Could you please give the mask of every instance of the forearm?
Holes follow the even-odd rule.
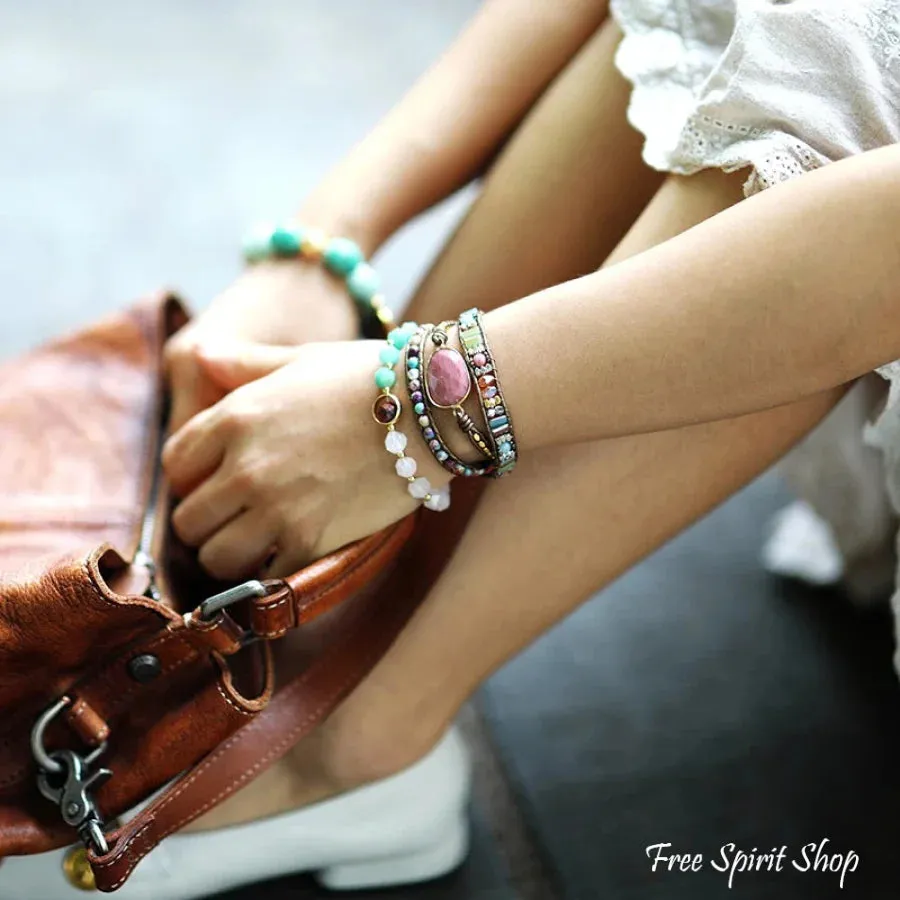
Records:
[[[606,17],[606,3],[601,0],[571,0],[549,3],[539,0],[489,0],[458,39],[389,114],[320,184],[303,205],[300,218],[355,237],[370,255],[399,227],[476,176],[544,89]]]
[[[848,381],[900,355],[900,148],[889,148],[834,165],[750,199],[654,249],[595,274],[543,291],[489,314],[486,320],[522,448],[651,431],[738,415],[783,404]]]

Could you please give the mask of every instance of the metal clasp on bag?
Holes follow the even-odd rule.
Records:
[[[216,618],[233,606],[242,602],[266,597],[270,591],[265,584],[257,580],[251,580],[209,597],[200,603],[199,607],[194,612],[186,614],[185,619],[188,620],[194,616],[199,623],[214,623]],[[240,646],[244,647],[255,642],[257,638],[250,629],[242,629],[243,633],[240,639]]]
[[[38,767],[37,785],[42,795],[56,804],[65,823],[76,829],[85,846],[103,856],[109,849],[104,833],[104,824],[91,794],[112,776],[112,772],[104,768],[93,769],[93,765],[106,749],[105,741],[85,757],[71,750],[60,750],[47,753],[44,737],[47,727],[71,702],[66,696],[43,713],[36,722],[31,732],[31,750]]]
[[[268,590],[264,584],[257,580],[251,580],[212,596],[201,602],[199,609],[199,616],[202,621],[210,623],[219,613],[237,603],[247,600],[262,598],[268,595]]]

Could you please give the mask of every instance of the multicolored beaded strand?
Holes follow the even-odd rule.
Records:
[[[448,346],[449,340],[448,329],[456,324],[446,320],[430,332],[430,339],[436,349],[427,360],[424,384],[427,398],[433,407],[452,410],[460,429],[478,451],[489,459],[494,460],[493,451],[484,438],[475,423],[465,411],[462,404],[471,392],[472,379],[465,360],[459,352]]]
[[[291,259],[300,258],[313,262],[321,261],[327,270],[344,281],[346,289],[357,305],[364,335],[368,337],[383,337],[394,324],[393,315],[380,290],[380,280],[378,274],[365,258],[362,249],[352,240],[342,237],[329,237],[320,229],[289,224],[274,226],[258,225],[246,236],[243,246],[244,259],[250,264],[271,258]]]
[[[423,354],[428,337],[435,327],[431,325],[425,325],[420,327],[410,339],[406,349],[406,368],[407,386],[417,420],[424,442],[435,458],[445,469],[454,475],[465,477],[473,477],[487,474],[493,463],[467,463],[460,459],[449,449],[440,433],[432,412],[428,407],[430,396],[426,395],[424,381],[430,374],[427,368],[423,377],[424,359]],[[468,386],[470,379],[466,369],[466,381]],[[469,391],[467,386],[463,400]]]
[[[401,356],[401,351],[406,347],[417,327],[414,323],[406,323],[388,334],[387,344],[379,353],[381,365],[375,372],[374,381],[381,392],[373,403],[372,414],[376,422],[386,427],[385,448],[396,457],[395,468],[397,474],[408,482],[407,488],[411,496],[422,501],[427,508],[436,511],[446,510],[450,504],[450,486],[435,490],[426,477],[416,477],[417,465],[414,459],[406,454],[408,440],[406,435],[395,428],[402,411],[401,401],[390,391],[396,382],[395,367]]]
[[[491,475],[498,478],[508,474],[516,465],[518,453],[511,417],[502,392],[495,363],[483,327],[480,310],[472,309],[462,313],[459,318],[459,338],[478,388],[478,396],[488,424],[488,434],[494,448],[498,467]]]

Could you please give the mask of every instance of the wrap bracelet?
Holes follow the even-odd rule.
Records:
[[[459,338],[477,387],[477,393],[488,427],[488,437],[494,449],[497,468],[491,473],[492,477],[502,477],[512,471],[516,464],[518,456],[517,446],[510,414],[502,392],[494,359],[484,331],[480,310],[473,308],[462,313],[459,318]]]
[[[244,238],[243,253],[245,261],[252,264],[265,259],[302,259],[312,262],[321,262],[328,271],[343,281],[359,312],[362,332],[365,337],[382,338],[394,324],[393,314],[381,292],[380,278],[356,242],[344,237],[328,237],[321,229],[292,224],[274,226],[266,225],[257,226]]]
[[[408,443],[407,435],[395,428],[402,411],[402,405],[398,397],[390,391],[396,382],[395,366],[401,357],[401,351],[406,347],[417,327],[414,323],[406,323],[388,333],[386,346],[379,353],[381,365],[375,372],[374,381],[381,392],[373,403],[372,414],[375,421],[387,428],[384,444],[387,451],[396,457],[395,472],[407,482],[407,490],[412,497],[423,502],[426,507],[434,511],[445,511],[450,505],[450,485],[440,489],[433,488],[428,479],[422,476],[416,477],[417,462],[405,453]]]
[[[425,444],[442,467],[453,475],[464,477],[475,477],[489,474],[495,465],[492,460],[488,462],[467,463],[453,453],[444,440],[429,404],[435,403],[432,395],[436,393],[447,405],[435,404],[441,408],[457,408],[466,399],[471,389],[471,380],[465,361],[457,351],[439,346],[437,352],[441,351],[447,355],[446,361],[435,365],[436,371],[431,368],[435,354],[426,360],[424,352],[428,338],[435,332],[434,326],[421,326],[411,337],[406,348],[406,369],[407,387],[413,407],[414,414]],[[457,366],[449,354],[458,358]]]

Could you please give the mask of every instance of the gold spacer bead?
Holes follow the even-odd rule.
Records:
[[[390,326],[394,324],[395,320],[394,315],[390,308],[385,305],[375,309],[376,316],[384,326]]]
[[[300,246],[301,254],[306,258],[312,261],[317,261],[322,257],[328,242],[328,237],[321,229],[311,228],[305,232]]]
[[[369,302],[372,309],[376,311],[386,306],[386,301],[384,295],[380,293],[378,293],[373,296]]]
[[[73,847],[66,854],[63,861],[63,872],[68,882],[77,889],[84,891],[96,891],[96,885],[95,876],[88,860],[86,848],[82,847]]]

